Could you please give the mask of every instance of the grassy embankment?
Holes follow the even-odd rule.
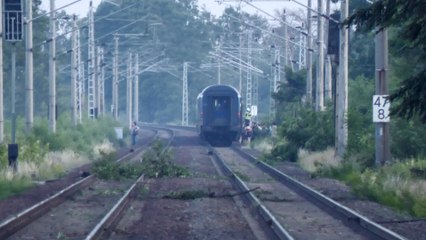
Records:
[[[124,145],[123,141],[117,141],[114,130],[111,126],[119,125],[110,119],[99,119],[95,121],[87,120],[75,128],[71,127],[71,122],[64,117],[58,120],[57,129],[55,134],[49,133],[47,121],[36,121],[32,132],[27,136],[22,132],[17,132],[17,141],[19,148],[18,166],[16,171],[8,167],[7,144],[11,141],[6,137],[4,143],[0,144],[0,199],[6,198],[12,195],[17,194],[37,184],[43,184],[44,181],[58,178],[74,168],[81,166],[94,160],[99,158],[101,152],[108,153],[114,151],[114,145]],[[23,122],[22,119],[18,122],[18,129],[23,129]]]
[[[414,159],[395,162],[379,168],[368,168],[362,167],[355,161],[347,160],[340,162],[335,159],[334,149],[330,148],[323,151],[313,152],[303,150],[299,150],[297,156],[297,162],[302,168],[311,173],[313,177],[326,177],[336,179],[341,181],[348,185],[356,195],[385,205],[402,212],[406,212],[416,217],[426,217],[426,159]],[[269,153],[272,148],[270,139],[264,139],[254,143],[253,147],[265,153]],[[273,161],[267,161],[273,164]]]

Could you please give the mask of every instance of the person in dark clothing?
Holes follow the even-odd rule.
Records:
[[[136,144],[136,138],[138,134],[139,130],[139,126],[138,128],[137,124],[135,120],[132,124],[131,128],[130,129],[132,149],[130,150],[133,150],[133,148]]]

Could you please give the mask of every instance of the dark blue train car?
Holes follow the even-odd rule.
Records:
[[[205,88],[197,97],[197,130],[199,131],[200,137],[206,140],[211,144],[217,146],[230,146],[232,143],[240,134],[242,121],[241,116],[241,97],[239,92],[234,87],[227,85],[212,85]]]

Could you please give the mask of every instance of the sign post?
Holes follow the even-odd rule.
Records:
[[[374,95],[372,104],[373,106],[373,122],[375,123],[386,122],[390,122],[390,114],[389,108],[390,110],[390,104],[389,95]]]

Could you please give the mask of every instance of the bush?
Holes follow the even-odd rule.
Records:
[[[311,151],[319,151],[324,150],[328,147],[333,145],[334,141],[333,112],[328,108],[329,110],[321,112],[316,112],[313,110],[305,108],[301,106],[297,110],[293,116],[289,115],[283,123],[278,128],[278,134],[280,139],[285,139],[285,141],[279,142],[275,145],[271,152],[271,157],[277,160],[292,161],[297,161],[297,154],[299,149],[302,148]]]
[[[189,170],[183,167],[176,165],[171,162],[172,154],[169,150],[165,149],[161,141],[157,140],[152,144],[151,148],[144,153],[142,163],[142,170],[146,177],[154,178],[159,177],[180,177],[189,176],[190,174]]]
[[[142,172],[142,168],[141,164],[133,163],[125,163],[127,164],[116,162],[117,158],[116,153],[112,153],[108,154],[101,152],[101,156],[100,160],[96,161],[93,166],[92,170],[97,177],[102,179],[109,180],[135,179],[139,177]]]

